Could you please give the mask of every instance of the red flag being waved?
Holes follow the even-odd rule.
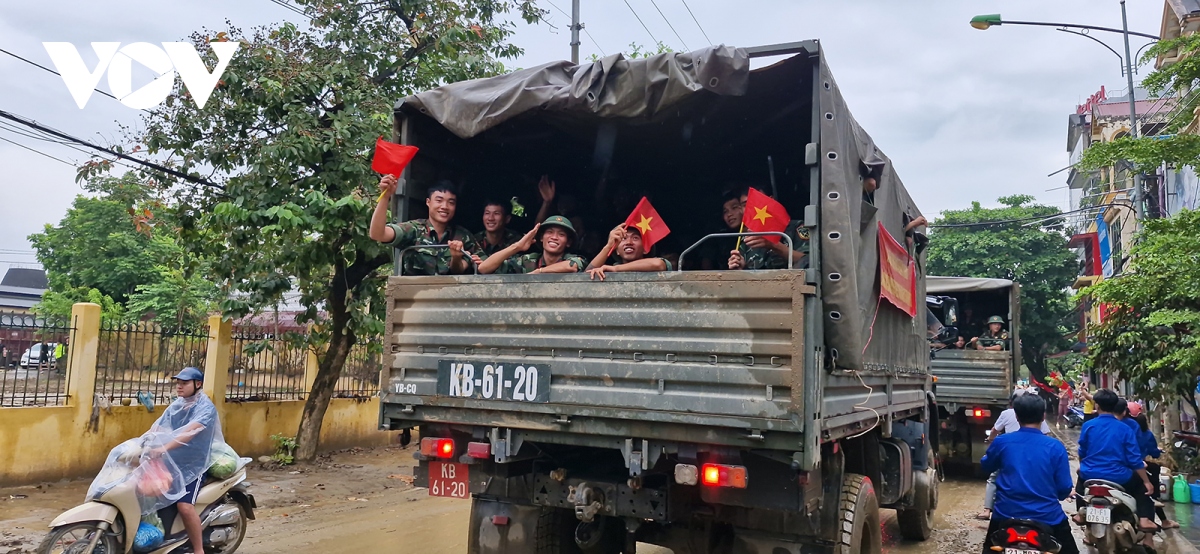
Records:
[[[750,188],[748,194],[747,200],[744,210],[743,225],[746,232],[784,232],[790,222],[790,217],[782,204],[754,188]],[[778,243],[783,238],[774,234],[762,237],[773,243]]]
[[[669,234],[670,230],[647,198],[643,197],[625,222],[626,227],[637,228],[641,235],[645,252],[649,253],[654,244]]]
[[[417,147],[396,144],[386,141],[381,136],[377,141],[371,169],[378,173],[399,177],[403,171],[418,151]]]

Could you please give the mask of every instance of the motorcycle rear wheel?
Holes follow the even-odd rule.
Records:
[[[248,525],[248,520],[245,508],[240,504],[230,501],[239,511],[238,523],[234,526],[236,534],[235,539],[223,545],[214,549],[221,554],[233,554],[241,545],[247,533]]]
[[[116,541],[113,536],[100,530],[98,521],[89,521],[62,526],[51,530],[36,550],[38,554],[89,554],[84,552],[94,533],[100,532],[102,534],[91,554],[120,554]]]

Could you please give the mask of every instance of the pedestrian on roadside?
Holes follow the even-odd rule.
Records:
[[[992,536],[1007,519],[1024,519],[1041,523],[1051,528],[1054,536],[1062,546],[1059,554],[1077,554],[1079,549],[1060,503],[1071,495],[1070,467],[1066,448],[1061,442],[1044,434],[1041,429],[1045,424],[1045,406],[1036,396],[1022,395],[1013,400],[1013,408],[1019,427],[1015,432],[1002,434],[993,441],[981,461],[983,470],[996,473],[996,500],[982,550],[983,554],[992,553]]]
[[[1139,403],[1130,404],[1129,411],[1139,426],[1138,441],[1139,447],[1144,458],[1156,460],[1162,457],[1162,452],[1157,443],[1157,439],[1150,429],[1147,415]],[[1161,491],[1157,488],[1151,497],[1155,503],[1155,512],[1161,523],[1162,529],[1171,529],[1180,528],[1178,523],[1168,519],[1161,503]],[[1156,462],[1146,460],[1146,468],[1152,484],[1161,485],[1161,465]]]
[[[1085,380],[1082,385],[1078,390],[1079,395],[1083,400],[1084,422],[1090,421],[1096,416],[1094,400],[1091,391],[1089,382]]]

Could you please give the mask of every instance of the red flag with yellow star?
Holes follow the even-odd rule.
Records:
[[[790,217],[782,204],[754,188],[750,188],[744,210],[743,221],[745,232],[784,232],[790,222]],[[762,237],[773,243],[777,243],[783,238],[774,234]]]
[[[649,253],[654,244],[669,234],[670,230],[646,197],[643,197],[625,222],[626,227],[638,229],[641,235],[645,252]]]

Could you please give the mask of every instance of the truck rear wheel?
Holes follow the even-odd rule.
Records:
[[[882,538],[881,534],[878,499],[873,485],[869,478],[862,475],[849,473],[844,476],[841,492],[839,522],[841,532],[834,550],[835,554],[880,554],[882,550]]]
[[[623,549],[624,525],[617,519],[598,516],[593,524],[583,527],[582,532],[580,523],[571,511],[557,508],[542,508],[539,518],[535,538],[534,554],[619,554]],[[581,548],[576,540],[577,536],[593,544],[587,548]]]

